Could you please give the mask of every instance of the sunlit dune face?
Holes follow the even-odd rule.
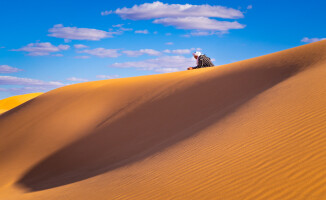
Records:
[[[326,40],[317,43],[306,45],[264,56],[221,66],[164,74],[89,82],[62,87],[39,96],[0,116],[0,199],[21,199],[26,200],[47,199],[204,199],[325,199],[326,153],[325,148],[326,114]]]

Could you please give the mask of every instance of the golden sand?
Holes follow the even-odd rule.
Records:
[[[0,199],[34,200],[39,199],[173,199],[290,199],[326,199],[326,40],[231,64],[209,68],[156,75],[90,82],[72,85],[53,90],[3,114],[0,118]]]
[[[19,95],[10,97],[5,99],[0,100],[0,114],[5,112],[13,108],[18,106],[23,103],[32,99],[44,93],[31,93],[29,94]]]

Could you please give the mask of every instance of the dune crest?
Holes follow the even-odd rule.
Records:
[[[326,199],[326,173],[325,169],[326,161],[326,106],[326,40],[275,53],[230,64],[211,68],[156,75],[89,82],[67,86],[53,90],[7,112],[0,116],[0,198],[11,199],[223,199]]]
[[[11,109],[20,105],[21,104],[25,103],[25,102],[30,100],[44,93],[29,93],[31,94],[18,95],[14,96],[4,99],[0,100],[0,114],[1,114]]]

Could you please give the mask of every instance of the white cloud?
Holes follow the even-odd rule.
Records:
[[[152,49],[141,49],[139,50],[130,50],[122,51],[122,53],[126,54],[128,56],[132,57],[136,57],[141,55],[146,54],[154,56],[157,56],[161,54],[160,52]]]
[[[248,10],[252,9],[253,6],[252,5],[248,5],[247,8]]]
[[[173,34],[169,33],[164,34],[167,36],[171,36]]]
[[[173,50],[167,49],[162,52],[166,53],[179,54],[191,54],[191,52],[197,50],[197,51],[201,51],[203,49],[199,48],[191,48],[189,49],[175,49]]]
[[[102,16],[108,15],[112,13],[112,11],[104,11],[102,12],[101,13]]]
[[[135,33],[140,34],[148,34],[149,33],[148,30],[144,29],[146,30],[136,30]]]
[[[13,73],[18,72],[23,70],[16,68],[15,68],[8,65],[0,65],[0,73]]]
[[[74,77],[70,77],[68,78],[67,79],[67,80],[77,82],[84,82],[89,80],[87,79],[80,78]]]
[[[126,28],[122,27],[118,30],[123,31],[132,31],[134,29],[130,28]]]
[[[82,59],[87,59],[91,57],[89,56],[76,56],[73,58]]]
[[[169,45],[173,45],[175,43],[171,42],[167,42],[164,44]]]
[[[81,44],[75,44],[74,47],[75,48],[77,49],[88,48],[88,46]]]
[[[14,95],[28,94],[31,93],[42,92],[46,92],[52,89],[55,89],[55,87],[45,87],[39,86],[41,87],[35,86],[37,87],[33,86],[32,87],[26,86],[28,87],[12,88],[0,88],[0,91],[9,92]]]
[[[27,78],[23,78],[11,76],[0,76],[0,85],[16,85],[31,86],[35,86],[52,87],[56,87],[63,86],[64,84],[60,82],[53,81],[47,82],[40,80]]]
[[[165,56],[163,57],[159,57],[154,59],[150,59],[141,61],[129,62],[119,63],[115,63],[109,66],[110,67],[125,68],[135,68],[141,70],[147,70],[159,72],[171,72],[183,70],[190,66],[195,66],[196,62],[194,58],[187,58],[183,56]]]
[[[54,25],[54,27],[49,29],[50,34],[47,35],[49,36],[66,39],[73,40],[90,40],[97,41],[106,38],[113,37],[114,34],[122,34],[119,32],[109,32],[101,30],[95,29],[85,28],[69,27],[65,27],[61,24],[56,24],[58,25]]]
[[[131,8],[126,8],[126,7],[119,9],[115,10],[114,12],[124,19],[141,20],[170,17],[190,17],[188,16],[197,17],[201,16],[204,17],[214,17],[231,19],[242,18],[244,14],[239,10],[222,6],[213,6],[205,4],[203,5],[179,4],[171,4],[163,3],[158,1],[151,3],[146,3],[139,5],[135,5]],[[113,11],[107,11],[110,13]]]
[[[157,19],[153,21],[153,23],[162,24],[168,26],[174,26],[178,29],[202,30],[207,30],[222,31],[226,32],[231,29],[242,29],[246,26],[235,21],[233,22],[224,21],[220,21],[213,19],[212,19],[205,17],[184,17],[182,18],[167,18]]]
[[[29,54],[27,55],[34,56],[41,56],[50,55],[50,53],[58,52],[59,51],[63,50],[67,50],[71,47],[68,45],[61,45],[55,46],[53,45],[49,42],[46,42],[42,43],[31,43],[26,46],[19,49],[13,50],[14,51],[20,51],[29,52]]]
[[[110,49],[100,48],[96,48],[94,49],[88,49],[80,51],[77,52],[80,53],[84,53],[100,57],[117,57],[121,55],[118,53],[118,49]]]
[[[112,25],[112,27],[121,27],[125,24],[115,24],[117,25]]]
[[[193,32],[193,33],[184,35],[184,37],[197,36],[225,34],[231,29],[242,29],[246,26],[236,21],[220,21],[210,18],[236,19],[244,17],[243,13],[239,10],[222,6],[205,4],[203,5],[181,4],[173,4],[163,3],[159,1],[151,3],[146,3],[139,5],[135,5],[130,8],[120,8],[112,12],[117,14],[124,19],[141,20],[155,19],[152,23],[161,24],[168,26],[173,26],[179,29],[203,31],[206,32]],[[251,9],[252,5],[248,5],[248,9]]]
[[[190,54],[192,50],[193,49],[179,49],[171,50],[167,49],[162,52],[166,53],[181,54]]]
[[[114,79],[119,77],[119,75],[97,75],[96,78],[101,79]]]
[[[326,40],[326,38],[311,38],[305,37],[300,41],[303,42],[310,43],[319,41],[324,40]]]
[[[0,46],[0,50],[2,48],[6,48],[4,46]]]

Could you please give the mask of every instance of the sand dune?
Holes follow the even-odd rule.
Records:
[[[35,98],[1,115],[0,120],[0,199],[180,199],[326,199],[326,68],[326,40],[231,64],[210,68],[156,75],[89,82],[67,86],[53,90]]]
[[[40,95],[44,93],[31,93],[29,94],[19,95],[10,97],[5,99],[0,100],[0,114],[5,112],[13,108],[18,106],[23,103]]]

